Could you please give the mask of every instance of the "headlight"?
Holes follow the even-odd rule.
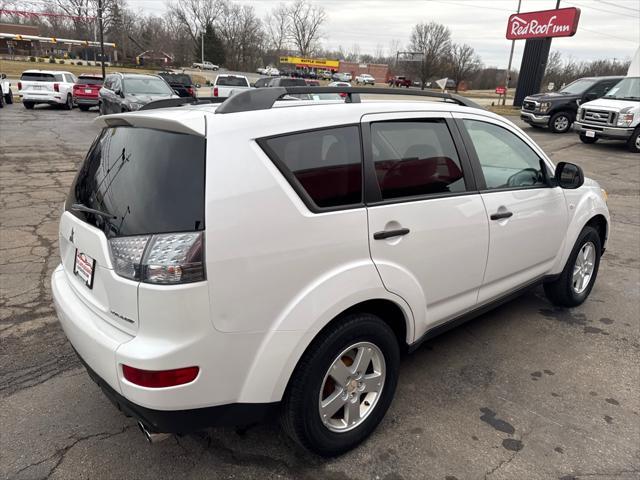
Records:
[[[617,120],[617,126],[626,127],[628,127],[633,123],[634,115],[633,113],[620,113]]]
[[[140,109],[143,105],[142,103],[136,103],[132,102],[128,104],[131,111],[135,111]]]
[[[548,111],[551,107],[551,102],[541,102],[539,106],[539,110],[542,112],[544,112]]]

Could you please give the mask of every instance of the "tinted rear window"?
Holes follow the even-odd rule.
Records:
[[[349,126],[294,134],[261,140],[260,143],[279,169],[306,201],[305,195],[309,197],[317,207],[326,208],[358,204],[362,202],[362,171],[359,130],[357,126]]]
[[[160,73],[159,75],[166,81],[171,84],[179,84],[185,86],[189,86],[193,83],[189,75],[181,74],[166,74]]]
[[[249,86],[247,80],[241,77],[233,77],[217,77],[216,85],[221,86],[228,86],[247,87]]]
[[[304,79],[284,78],[281,78],[274,80],[274,84],[278,86],[306,86],[306,82]]]
[[[29,81],[51,82],[56,81],[62,81],[62,75],[56,75],[45,73],[41,73],[36,72],[32,73],[23,73],[20,80]]]
[[[204,226],[205,152],[205,139],[195,136],[141,128],[117,127],[105,129],[95,141],[73,183],[66,204],[68,211],[75,202],[114,215],[118,219],[108,220],[96,214],[72,211],[74,215],[103,230],[108,237],[170,232],[202,230]]]
[[[102,85],[103,81],[102,78],[92,77],[84,77],[80,76],[77,81],[78,84],[89,85]]]

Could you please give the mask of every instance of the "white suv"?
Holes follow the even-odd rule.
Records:
[[[457,102],[359,102],[358,93],[378,92],[370,88],[342,88],[348,102],[276,101],[283,97],[329,91],[338,88],[282,87],[239,92],[219,105],[197,104],[161,109],[149,104],[137,112],[102,116],[95,121],[104,129],[94,142],[72,186],[60,221],[59,242],[62,263],[52,275],[53,296],[62,327],[93,379],[122,410],[137,419],[148,437],[224,424],[248,424],[280,413],[284,429],[303,446],[324,456],[340,454],[364,440],[382,420],[395,394],[401,352],[413,350],[424,340],[540,282],[553,303],[571,308],[584,302],[593,287],[610,226],[605,192],[573,163],[554,164],[519,127],[452,94],[423,93]],[[163,106],[203,100],[175,99],[157,103]]]
[[[19,95],[25,108],[31,109],[37,104],[61,105],[68,110],[73,109],[73,85],[76,83],[77,79],[72,73],[64,71],[28,70],[22,73],[18,86]]]

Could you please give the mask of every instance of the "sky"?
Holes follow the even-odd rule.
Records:
[[[360,53],[374,53],[379,44],[388,55],[391,43],[397,39],[403,49],[407,46],[413,25],[420,22],[436,21],[449,27],[454,42],[470,44],[481,57],[484,65],[506,68],[511,44],[505,37],[508,16],[516,11],[519,0],[310,0],[315,4],[323,6],[327,14],[327,21],[323,28],[322,44],[325,48],[336,49],[340,44],[346,53],[352,50],[354,44],[358,44]],[[600,59],[630,59],[640,44],[640,0],[561,0],[560,7],[576,7],[582,10],[577,32],[573,37],[553,39],[551,48],[578,61]],[[160,15],[166,12],[165,0],[127,0],[133,9]],[[521,12],[551,9],[555,8],[556,0],[522,0]],[[280,2],[268,0],[240,1],[235,2],[253,6],[261,18]],[[517,69],[520,63],[525,40],[515,42],[513,67]]]

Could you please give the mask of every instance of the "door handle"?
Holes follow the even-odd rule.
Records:
[[[410,229],[406,228],[400,228],[400,229],[380,231],[374,233],[373,238],[376,240],[381,240],[393,237],[406,235],[410,233]]]
[[[509,211],[502,211],[504,212],[499,212],[492,214],[491,213],[490,219],[493,220],[497,220],[509,218],[513,215],[513,213]]]

